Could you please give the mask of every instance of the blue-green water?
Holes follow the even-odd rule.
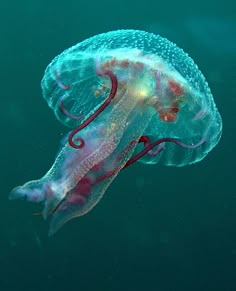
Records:
[[[0,279],[0,290],[50,290],[113,291],[120,290],[135,291],[236,290],[236,217],[235,164],[236,100],[236,47],[235,40],[236,30],[235,7],[228,0],[221,4],[211,1],[161,3],[153,1],[90,2],[86,1],[15,1],[0,4],[1,43],[0,47],[1,65],[1,145],[1,198]],[[35,208],[30,203],[8,200],[8,194],[13,187],[41,176],[48,170],[54,160],[60,141],[66,130],[56,119],[41,95],[40,82],[45,68],[54,56],[63,50],[92,35],[121,28],[141,29],[159,34],[175,42],[193,58],[207,78],[223,121],[223,136],[218,146],[200,163],[181,168],[136,164],[126,170],[117,177],[99,204],[87,215],[69,222],[52,238],[47,237],[48,225],[38,216],[34,216]]]

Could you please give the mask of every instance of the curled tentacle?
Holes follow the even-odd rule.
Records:
[[[57,69],[56,72],[56,81],[58,85],[61,89],[65,91],[69,89],[70,89],[71,85],[70,84],[66,84],[62,83],[59,71]]]
[[[64,94],[61,98],[59,105],[59,107],[62,113],[72,119],[75,120],[81,119],[84,116],[81,114],[77,116],[72,114],[65,108],[64,103],[65,96]]]
[[[73,130],[70,134],[68,139],[70,146],[76,149],[82,148],[84,145],[85,144],[82,138],[79,138],[79,139],[81,142],[78,146],[73,140],[74,136],[81,130],[91,123],[110,103],[115,96],[117,91],[118,84],[117,77],[111,71],[108,71],[98,74],[102,76],[106,76],[110,77],[111,81],[111,89],[108,97],[100,107],[90,116],[80,125]],[[77,137],[76,140],[78,140],[78,139]]]

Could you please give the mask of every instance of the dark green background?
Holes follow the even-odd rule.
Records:
[[[18,1],[0,1],[0,119],[1,140],[0,149],[1,172],[0,211],[0,290],[32,290],[127,291],[183,291],[236,290],[236,173],[235,169],[236,115],[236,28],[235,23],[236,5],[227,1],[159,1],[141,0],[97,1],[72,0],[62,1],[38,0]],[[52,58],[66,48],[92,35],[121,28],[144,29],[164,36],[175,42],[192,56],[208,80],[223,120],[223,135],[219,144],[201,163],[183,168],[176,168],[136,164],[119,175],[96,208],[90,213],[65,225],[60,232],[51,238],[47,237],[48,225],[40,218],[32,215],[35,209],[31,204],[19,201],[8,201],[8,193],[15,186],[43,175],[53,162],[60,140],[66,129],[57,121],[41,96],[40,82],[45,68]]]

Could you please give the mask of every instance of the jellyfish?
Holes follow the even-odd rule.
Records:
[[[66,50],[52,60],[46,69],[41,83],[43,96],[59,121],[69,128],[62,147],[49,171],[41,179],[31,181],[12,190],[10,199],[23,198],[31,202],[41,203],[43,207],[41,214],[45,219],[51,216],[49,235],[53,234],[69,220],[87,213],[97,204],[120,171],[127,168],[137,161],[147,165],[161,164],[178,167],[195,163],[202,160],[218,143],[222,130],[222,121],[207,82],[195,63],[184,51],[168,40],[158,35],[136,30],[119,30],[97,35],[87,39]]]

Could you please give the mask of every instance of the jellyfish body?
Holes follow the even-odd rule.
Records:
[[[52,214],[52,219],[50,233],[54,233],[67,221],[76,216],[83,215],[96,205],[109,185],[121,169],[125,168],[137,161],[149,164],[162,163],[166,165],[182,166],[200,161],[218,143],[222,129],[222,122],[206,80],[191,58],[173,43],[159,36],[142,31],[130,30],[120,30],[98,35],[88,39],[68,49],[54,59],[47,68],[41,84],[44,98],[53,110],[58,120],[72,129],[61,151],[58,155],[53,166],[42,179],[29,182],[13,190],[11,198],[25,197],[31,201],[44,203],[43,214],[45,218]]]

